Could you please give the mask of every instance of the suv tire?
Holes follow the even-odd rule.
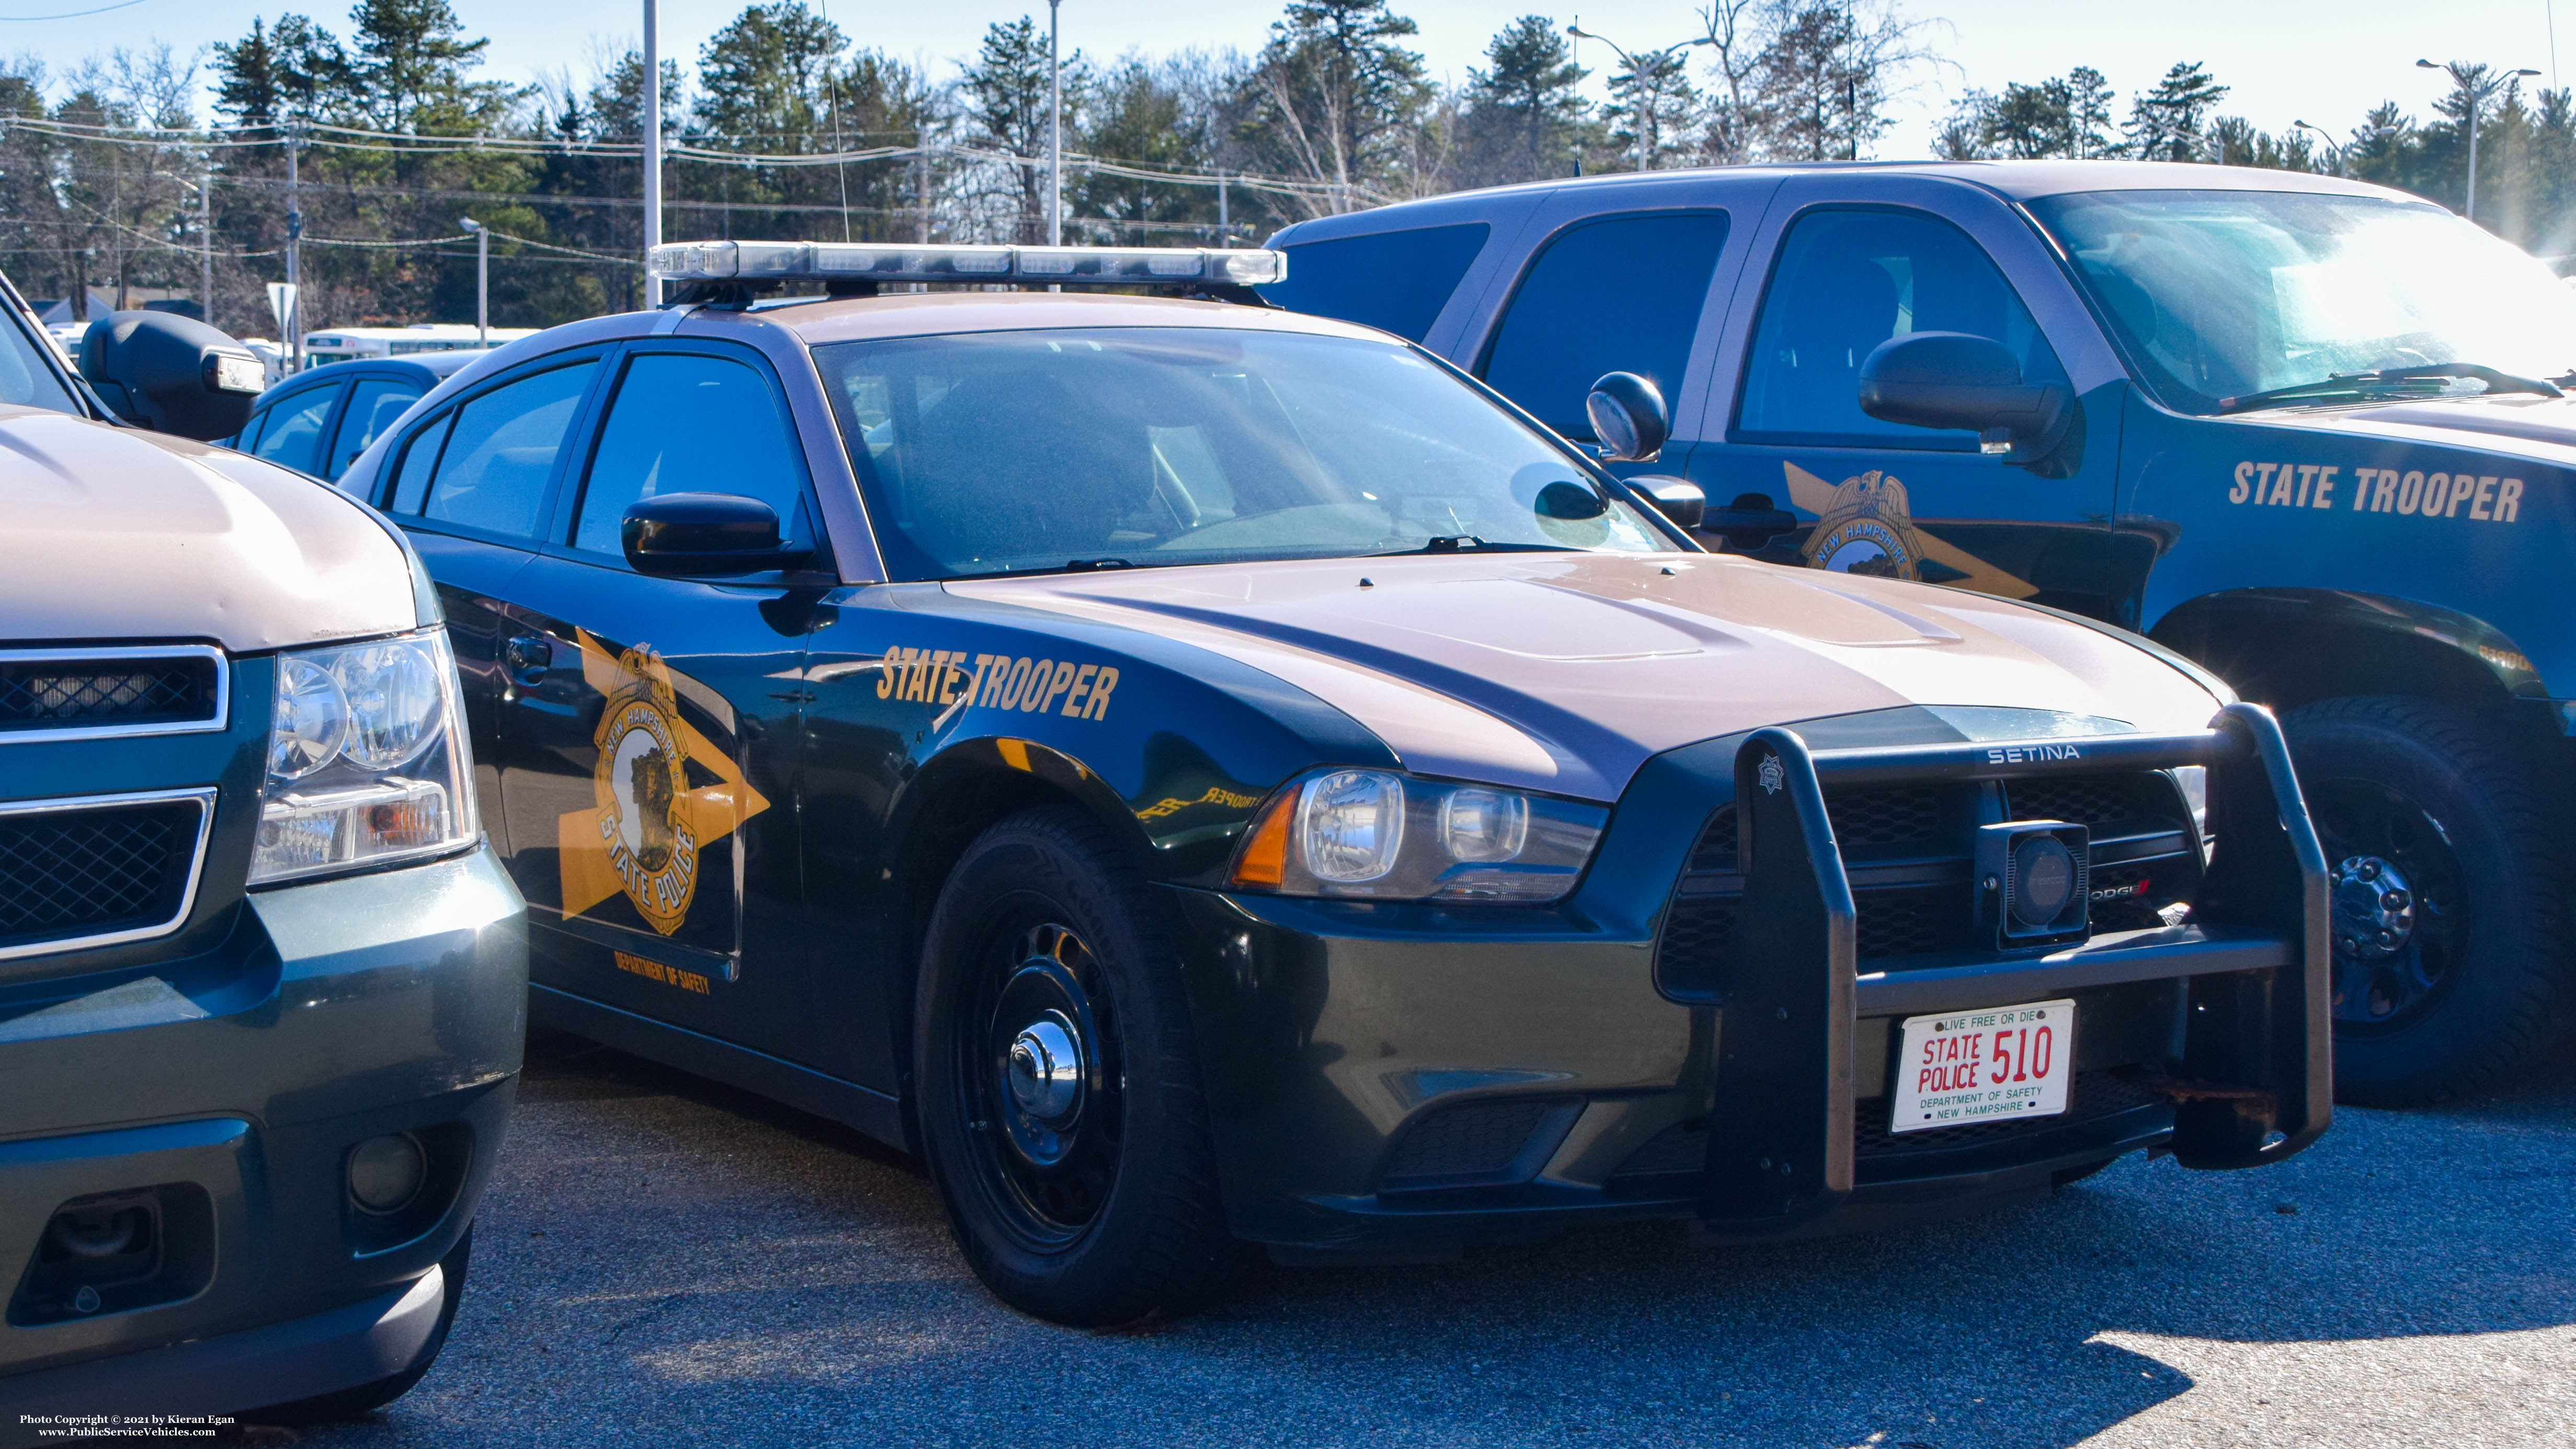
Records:
[[[916,1101],[926,1159],[962,1254],[986,1287],[1011,1307],[1054,1322],[1095,1328],[1190,1312],[1222,1290],[1243,1250],[1225,1230],[1205,1101],[1176,952],[1147,885],[1102,824],[1070,806],[1014,814],[986,830],[962,855],[936,901],[927,933],[915,1012]]]
[[[2339,1101],[2366,1106],[2419,1106],[2500,1088],[2539,1062],[2563,1036],[2568,994],[2561,889],[2553,880],[2563,843],[2529,753],[2495,716],[2407,697],[2355,697],[2324,701],[2292,711],[2281,722],[2324,849],[2334,904],[2336,1089]],[[2372,942],[2372,922],[2394,927]]]

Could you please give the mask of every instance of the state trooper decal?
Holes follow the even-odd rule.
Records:
[[[614,653],[586,632],[579,637],[586,681],[606,698],[594,738],[594,808],[563,814],[558,823],[562,908],[567,916],[587,914],[622,896],[651,930],[669,938],[686,926],[704,874],[702,855],[770,803],[744,781],[733,759],[680,714],[670,669],[647,645]],[[730,947],[731,913],[722,913],[724,946]],[[730,880],[718,889],[731,905]]]
[[[1845,480],[1835,490],[1802,551],[1810,565],[1840,572],[1919,581],[1923,546],[1910,517],[1907,492],[1901,480],[1874,469]]]

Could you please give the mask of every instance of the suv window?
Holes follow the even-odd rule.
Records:
[[[315,472],[315,459],[322,428],[335,401],[343,390],[335,386],[321,386],[285,399],[268,409],[259,439],[252,451],[255,456],[309,474]]]
[[[590,467],[572,545],[585,550],[621,555],[621,524],[626,509],[642,498],[678,491],[725,493],[760,499],[774,508],[786,537],[799,538],[805,471],[784,409],[760,372],[742,362],[702,355],[645,352],[629,362],[609,410]]]
[[[536,534],[547,485],[596,363],[587,360],[524,377],[468,401],[455,414],[451,437],[437,462],[423,517],[524,537]]]
[[[2061,364],[2005,278],[1977,244],[1952,224],[1921,214],[1871,210],[1813,212],[1795,223],[1782,243],[1744,370],[1738,435],[1925,449],[1975,450],[1975,434],[1881,422],[1861,412],[1857,399],[1858,370],[1873,348],[1892,337],[1921,330],[1969,333],[2000,342],[2018,356],[2028,381],[2065,381]]]
[[[1629,371],[1646,377],[1674,404],[1728,225],[1723,212],[1673,212],[1602,219],[1577,225],[1554,238],[1527,271],[1510,303],[1480,371],[1485,381],[1568,438],[1593,438],[1584,402],[1593,384],[1606,372]]]
[[[337,480],[366,448],[423,395],[422,389],[412,383],[389,379],[368,379],[355,384],[337,432],[325,478]]]
[[[1321,241],[1290,247],[1286,280],[1261,290],[1265,298],[1291,310],[1373,326],[1418,342],[1424,337],[1490,235],[1489,224],[1474,222]]]

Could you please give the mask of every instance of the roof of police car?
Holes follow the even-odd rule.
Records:
[[[808,345],[883,338],[1063,328],[1114,327],[1248,328],[1387,341],[1385,334],[1360,325],[1249,304],[1078,292],[934,292],[789,302],[762,308],[750,315],[787,328]]]

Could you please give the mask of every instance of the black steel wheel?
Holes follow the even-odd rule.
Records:
[[[1039,1317],[1087,1327],[1189,1311],[1220,1289],[1240,1253],[1223,1226],[1206,1115],[1175,954],[1143,882],[1098,822],[1067,807],[1015,815],[984,832],[958,862],[934,907],[918,989],[915,1028],[917,1102],[926,1157],[961,1250],[978,1277],[1003,1301]]]
[[[2361,1105],[2420,1105],[2501,1086],[2543,1057],[2562,1038],[2568,997],[2563,893],[2554,878],[2565,832],[2553,820],[2532,751],[2491,716],[2410,698],[2364,697],[2326,701],[2291,712],[2282,722],[2330,870],[2337,1097]]]

